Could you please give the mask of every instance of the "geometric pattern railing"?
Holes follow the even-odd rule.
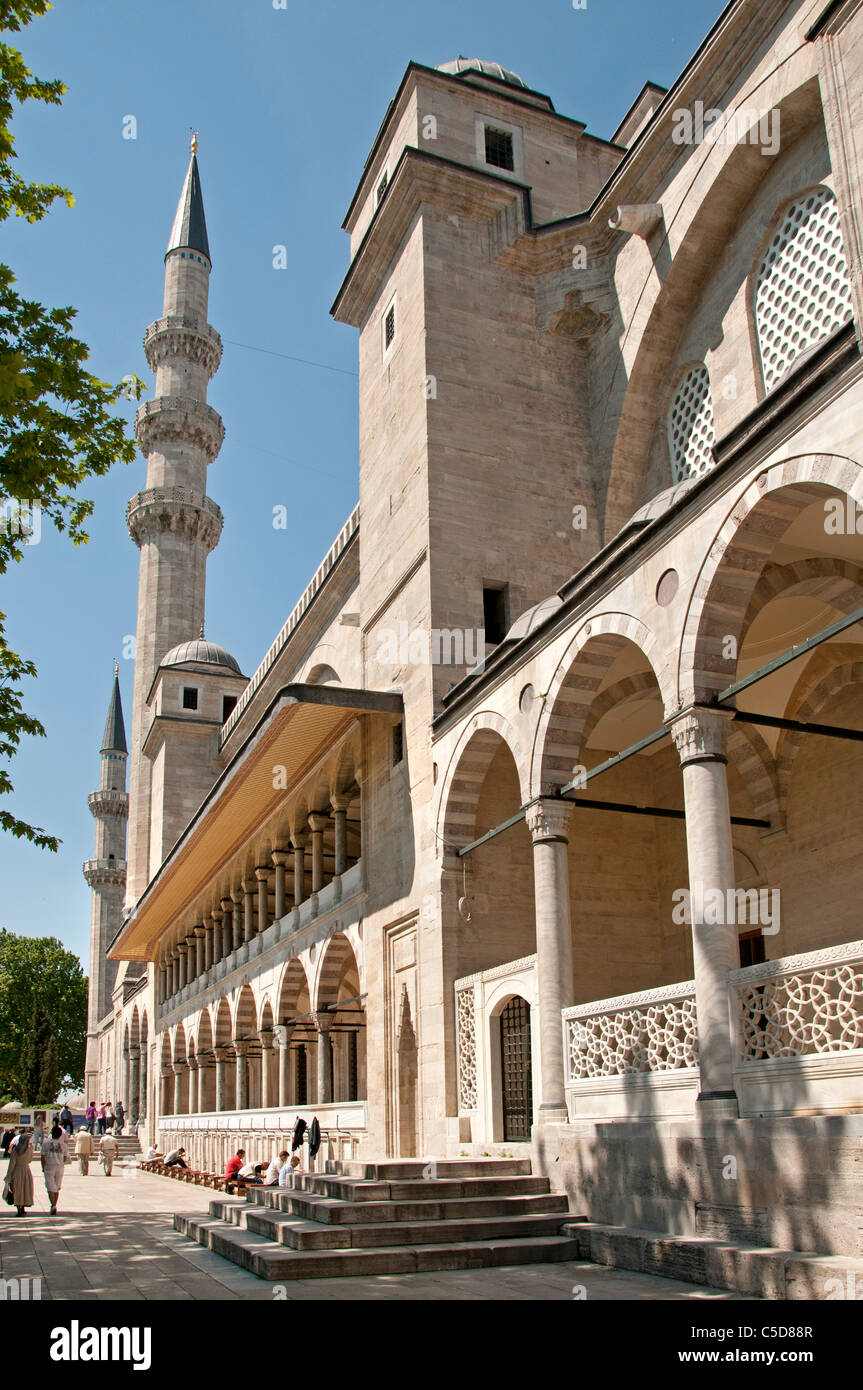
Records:
[[[763,963],[730,974],[737,1002],[739,1056],[743,1062],[816,1055],[863,1048],[863,942],[857,941],[820,951]]]
[[[694,980],[564,1009],[566,1081],[571,1083],[596,1077],[663,1072],[698,1066],[698,1049]]]
[[[456,998],[457,1072],[459,1114],[475,1110],[477,1106],[476,1027],[475,1014],[475,987],[471,986],[457,991]]]

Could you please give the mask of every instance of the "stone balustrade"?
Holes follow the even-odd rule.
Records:
[[[695,1007],[695,981],[689,981],[563,1009],[567,1085],[592,1078],[666,1072],[695,1067],[698,1063],[698,1043]]]
[[[739,1061],[744,1064],[774,1059],[798,1058],[863,1049],[863,941],[856,941],[818,951],[769,961],[732,972],[731,979],[737,1006]]]

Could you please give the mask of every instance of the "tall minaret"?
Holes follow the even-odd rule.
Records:
[[[129,907],[139,898],[149,880],[150,764],[141,752],[149,722],[147,697],[160,660],[173,646],[197,637],[204,621],[206,557],[219,541],[223,513],[206,494],[207,467],[218,455],[224,435],[222,419],[206,402],[208,382],[218,368],[222,351],[220,335],[207,323],[208,290],[211,265],[194,135],[190,159],[166,253],[163,315],[148,327],[143,344],[148,362],[155,375],[155,397],[141,406],[136,419],[137,441],[147,460],[146,488],[130,500],[126,515],[129,531],[141,551],[140,557],[130,779],[130,823],[126,902]]]
[[[115,662],[113,686],[100,753],[100,787],[87,798],[96,823],[94,858],[84,863],[84,875],[91,888],[91,915],[87,1049],[85,1065],[88,1091],[95,1096],[95,1083],[99,1068],[95,1035],[97,1026],[111,1009],[111,997],[118,965],[107,959],[107,949],[122,922],[126,867],[126,835],[129,801],[126,792],[127,747],[120,692],[118,667]]]

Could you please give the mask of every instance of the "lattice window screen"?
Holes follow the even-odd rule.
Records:
[[[712,448],[715,437],[714,420],[708,369],[703,363],[690,369],[680,383],[670,408],[668,420],[668,435],[673,481],[676,483],[702,474],[713,465]]]
[[[851,289],[835,196],[828,188],[819,188],[789,208],[777,229],[759,270],[755,293],[755,314],[765,387],[769,392],[805,350],[828,336],[852,315]]]

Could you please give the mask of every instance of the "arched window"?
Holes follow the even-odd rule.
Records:
[[[714,420],[708,369],[701,362],[688,370],[680,382],[671,404],[668,419],[668,436],[673,483],[701,475],[713,465],[712,448],[715,438]]]
[[[829,188],[819,187],[787,208],[771,240],[758,271],[755,287],[755,317],[765,388],[768,392],[782,379],[794,361],[810,347],[828,336],[852,316],[851,290],[835,196]]]

